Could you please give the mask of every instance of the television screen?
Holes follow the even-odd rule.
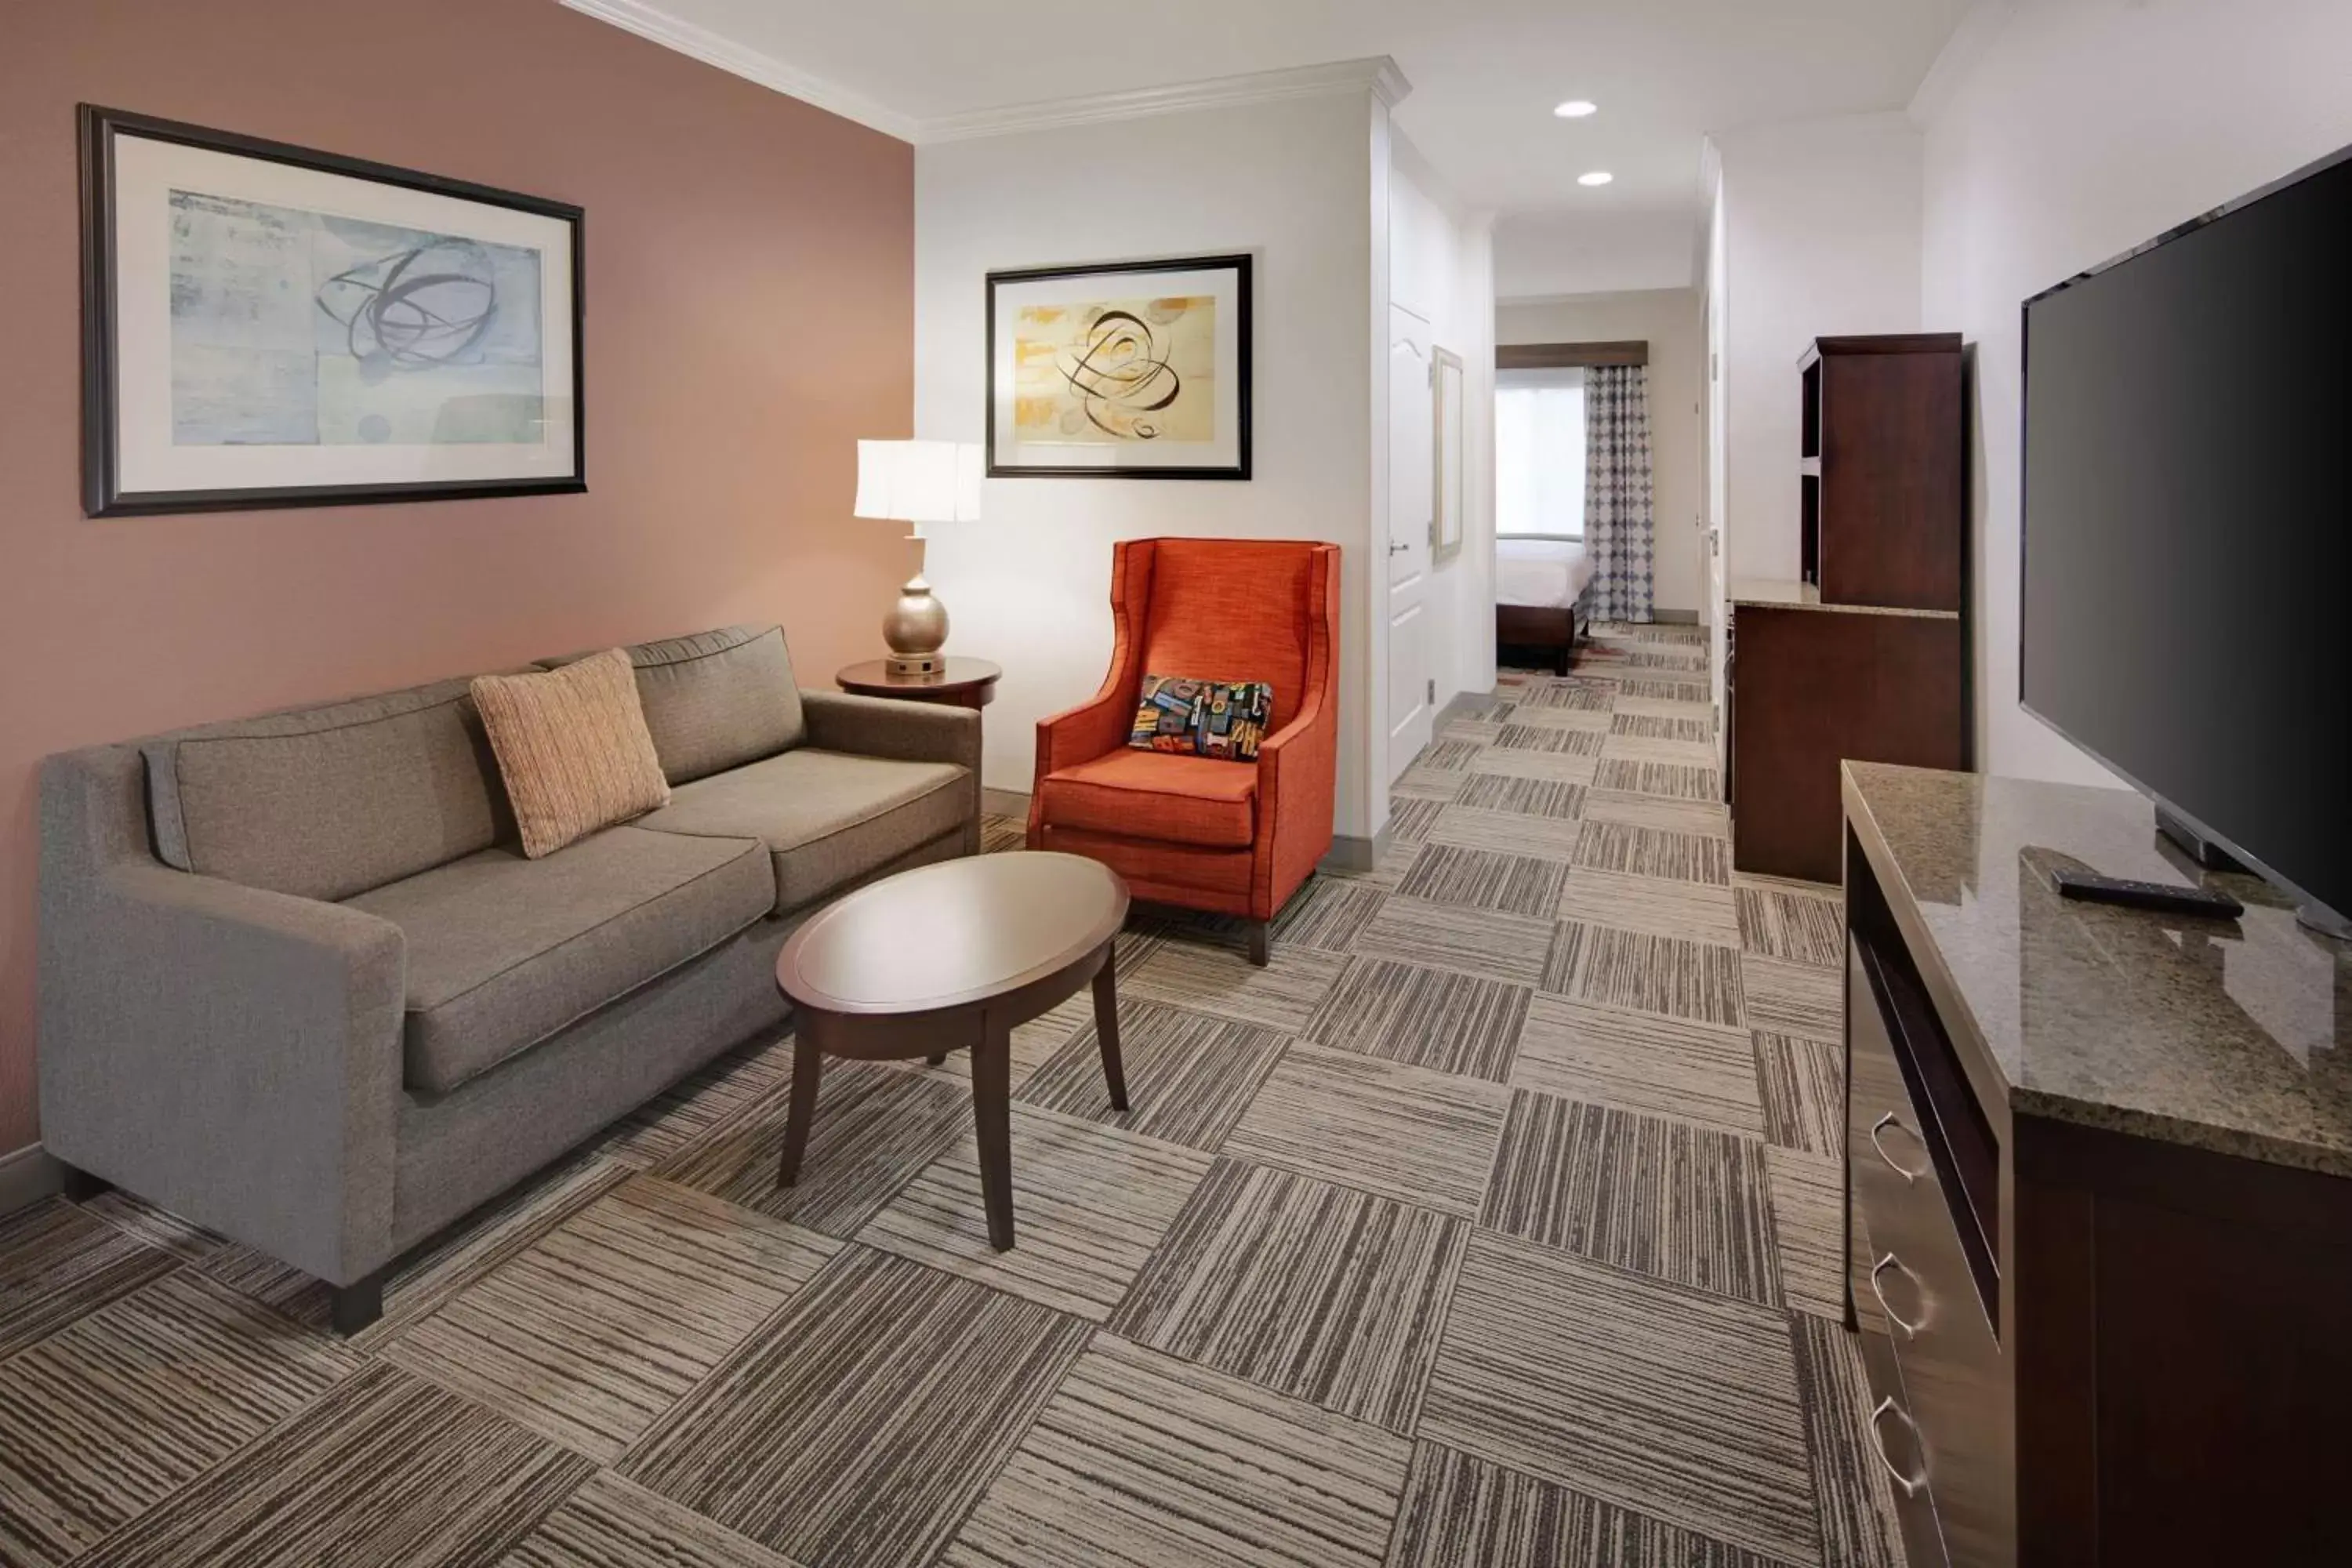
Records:
[[[2352,910],[2352,158],[2343,155],[2026,302],[2021,700],[2029,710],[2272,879],[2343,916]]]

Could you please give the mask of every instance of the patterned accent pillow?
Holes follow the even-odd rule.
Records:
[[[1171,676],[1146,676],[1141,685],[1139,704],[1130,733],[1129,747],[1173,752],[1188,752],[1221,760],[1255,763],[1271,711],[1272,687],[1265,682],[1219,682]]]
[[[644,715],[630,657],[616,647],[543,674],[478,677],[470,686],[515,813],[526,858],[537,859],[595,831],[667,804],[671,795]]]

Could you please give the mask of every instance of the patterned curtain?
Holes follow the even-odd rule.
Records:
[[[1591,616],[1594,620],[1646,623],[1653,620],[1654,524],[1650,441],[1645,366],[1590,367],[1585,374],[1586,447],[1585,540],[1594,564]]]

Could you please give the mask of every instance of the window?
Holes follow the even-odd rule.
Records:
[[[1496,528],[1498,535],[1582,538],[1585,482],[1584,373],[1580,367],[1498,372],[1496,395]]]

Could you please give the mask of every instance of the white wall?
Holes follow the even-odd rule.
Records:
[[[1385,205],[1385,154],[1369,127],[1386,119],[1367,92],[1349,93],[918,147],[916,162],[916,435],[930,438],[984,439],[984,273],[998,268],[1239,251],[1255,253],[1254,479],[1248,482],[1041,479],[989,480],[982,524],[935,530],[927,571],[952,618],[949,651],[995,659],[1006,671],[986,718],[985,783],[1024,793],[1033,785],[1035,720],[1090,696],[1108,667],[1112,634],[1108,597],[1113,542],[1159,534],[1322,539],[1345,547],[1338,832],[1368,837],[1385,817],[1385,791],[1373,789],[1370,742],[1381,727],[1367,707],[1377,646],[1366,616],[1374,472],[1370,411],[1378,406],[1366,332],[1376,308],[1371,212]]]
[[[1391,132],[1389,224],[1389,299],[1431,324],[1432,342],[1463,360],[1465,492],[1462,549],[1449,559],[1433,563],[1428,613],[1431,616],[1431,670],[1438,706],[1461,691],[1487,692],[1495,684],[1493,626],[1493,427],[1494,268],[1490,218],[1463,210],[1455,198],[1400,135]]]
[[[1921,132],[1903,114],[1884,112],[1768,125],[1717,135],[1710,140],[1719,165],[1724,256],[1725,532],[1730,576],[1793,579],[1799,572],[1800,357],[1815,337],[1921,331]]]
[[[1688,209],[1594,211],[1584,210],[1509,215],[1497,221],[1495,231],[1496,290],[1499,297],[1510,298],[1678,289],[1692,286],[1696,237],[1694,216]]]
[[[1705,363],[1701,297],[1696,289],[1680,288],[1533,301],[1504,300],[1495,311],[1498,344],[1643,340],[1651,345],[1648,380],[1653,453],[1654,556],[1654,599],[1657,608],[1695,615],[1705,604],[1706,584],[1700,518],[1702,510],[1701,403]]]
[[[1961,330],[1975,347],[1971,405],[1979,765],[1993,773],[2111,783],[2105,772],[2017,706],[2020,305],[2027,296],[2352,142],[2352,6],[2342,0],[2038,0],[1969,41],[1973,58],[1949,72],[1927,119],[1921,320],[1928,330]]]

